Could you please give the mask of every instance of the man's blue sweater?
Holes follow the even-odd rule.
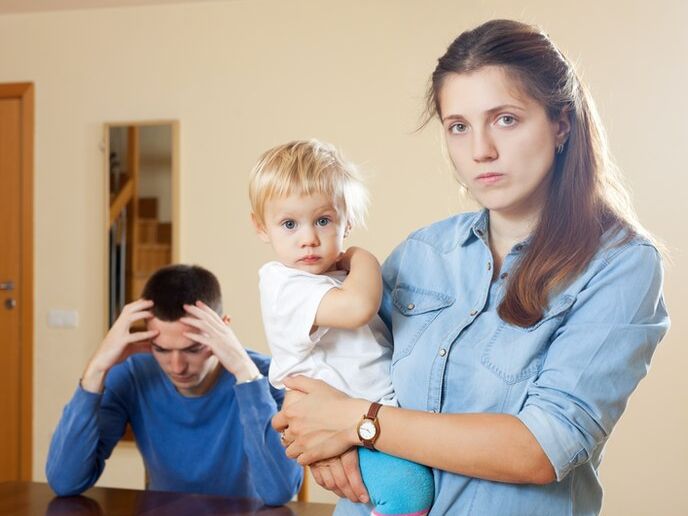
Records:
[[[270,388],[266,378],[238,385],[233,375],[223,369],[216,382],[206,394],[196,397],[185,397],[178,392],[150,354],[137,354],[111,369],[107,376],[103,394],[90,393],[79,387],[65,409],[51,441],[46,468],[47,481],[58,495],[78,494],[93,486],[103,471],[106,460],[130,423],[146,467],[149,489],[157,490],[256,498],[268,505],[278,505],[288,502],[298,490],[302,479],[302,468],[286,456],[278,435],[270,425],[271,418],[282,404],[284,392]],[[249,355],[262,373],[267,377],[269,357],[249,351]]]

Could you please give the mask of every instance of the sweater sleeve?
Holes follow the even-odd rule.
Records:
[[[108,389],[107,384],[104,394],[91,393],[85,390],[79,385],[74,395],[65,408],[51,440],[46,466],[46,475],[50,486],[58,496],[66,496],[77,495],[93,486],[101,475],[107,458],[111,455],[113,449],[124,433],[128,417],[124,404],[114,390]]]
[[[236,385],[234,388],[239,407],[241,424],[244,430],[244,448],[250,467],[253,483],[263,502],[267,505],[281,505],[287,503],[298,491],[303,479],[303,469],[297,462],[287,457],[278,434],[271,426],[271,420],[281,406],[284,398],[284,391],[272,388],[266,377],[255,381]],[[251,354],[252,358],[263,375],[267,375],[270,360]]]

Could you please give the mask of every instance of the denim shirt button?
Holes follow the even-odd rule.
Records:
[[[442,348],[439,350],[439,354],[442,358],[443,357],[445,356],[447,352],[446,349]]]
[[[477,310],[472,310],[469,315],[471,316],[475,316],[478,312]]]
[[[409,310],[413,310],[415,307],[416,306],[412,303],[411,303],[407,305],[407,309]]]
[[[492,266],[491,262],[488,262],[487,265],[487,270],[489,271],[491,270]]]
[[[508,277],[508,274],[509,273],[505,272],[500,275],[500,279],[504,280],[505,279]]]

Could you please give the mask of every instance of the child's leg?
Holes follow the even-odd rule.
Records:
[[[425,466],[380,452],[360,447],[359,452],[359,463],[363,480],[370,496],[371,502],[374,506],[373,515],[411,515],[418,516],[427,514],[432,504],[434,496],[434,482],[431,470]]]

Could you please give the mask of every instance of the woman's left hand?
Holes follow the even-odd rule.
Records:
[[[369,402],[351,398],[340,391],[331,387],[324,382],[301,376],[287,378],[284,382],[286,387],[304,394],[301,399],[285,407],[273,417],[272,425],[279,432],[284,432],[284,441],[287,446],[286,452],[289,457],[297,459],[299,463],[305,465],[340,455],[359,442],[356,430],[356,426],[360,418],[367,410]]]

